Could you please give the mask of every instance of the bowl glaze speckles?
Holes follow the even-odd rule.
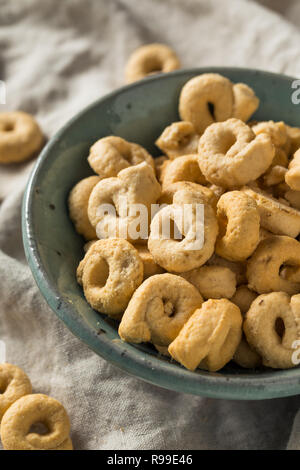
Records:
[[[219,398],[236,399],[262,399],[300,394],[300,368],[285,370],[268,370],[248,371],[230,363],[221,372],[213,373],[199,370],[191,372],[157,353],[151,346],[126,344],[120,340],[117,333],[117,323],[94,311],[87,303],[75,277],[75,270],[83,254],[83,240],[76,233],[68,216],[67,199],[70,189],[81,179],[92,174],[87,162],[88,149],[95,140],[108,135],[117,135],[145,146],[154,156],[159,154],[154,145],[155,140],[166,126],[179,119],[177,110],[179,93],[184,83],[195,75],[208,72],[220,73],[235,82],[245,82],[254,89],[261,102],[260,107],[254,117],[259,120],[283,120],[292,125],[300,126],[300,107],[291,102],[293,78],[255,70],[217,67],[177,71],[169,74],[154,76],[120,89],[100,99],[77,115],[69,122],[51,139],[42,152],[33,171],[24,197],[23,212],[23,236],[26,255],[34,277],[43,295],[52,309],[71,331],[99,355],[129,373],[154,384],[176,391]]]

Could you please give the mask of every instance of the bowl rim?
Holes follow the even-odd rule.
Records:
[[[300,369],[296,368],[287,370],[245,375],[241,376],[237,374],[223,375],[203,371],[191,372],[178,365],[171,367],[169,362],[162,361],[159,357],[144,353],[134,347],[124,349],[121,341],[115,342],[109,339],[105,334],[99,335],[87,326],[79,317],[74,316],[74,307],[61,297],[58,308],[59,293],[48,277],[38,250],[38,244],[34,237],[33,218],[31,207],[35,191],[35,186],[44,163],[46,159],[51,158],[51,151],[66,131],[88,111],[105,101],[117,96],[130,88],[139,88],[152,81],[167,80],[171,76],[189,75],[205,73],[225,73],[231,71],[248,73],[252,75],[260,75],[283,79],[290,81],[296,79],[289,76],[257,69],[238,67],[209,67],[209,66],[178,70],[167,74],[157,74],[117,89],[103,96],[87,106],[64,124],[47,143],[41,152],[35,164],[26,187],[22,208],[22,231],[25,254],[34,278],[38,287],[49,306],[54,312],[66,325],[70,331],[101,357],[130,374],[152,384],[178,392],[215,398],[246,400],[255,400],[296,395],[300,393]]]

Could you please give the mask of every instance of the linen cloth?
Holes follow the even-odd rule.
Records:
[[[131,51],[141,44],[152,42],[167,43],[177,51],[184,67],[216,65],[229,65],[253,67],[299,76],[300,52],[300,36],[297,26],[300,20],[299,1],[262,1],[263,6],[247,0],[63,0],[0,0],[0,78],[7,83],[7,105],[0,105],[0,111],[21,109],[35,115],[46,134],[50,136],[79,110],[100,96],[123,84],[125,63]],[[73,444],[78,449],[300,449],[300,397],[252,402],[218,400],[184,395],[155,387],[129,376],[98,357],[70,333],[45,303],[33,279],[24,257],[21,236],[20,216],[22,195],[32,162],[24,165],[0,168],[0,285],[0,340],[5,341],[7,349],[7,361],[19,365],[30,375],[34,391],[49,394],[62,402],[70,414]],[[267,7],[274,7],[274,13]]]

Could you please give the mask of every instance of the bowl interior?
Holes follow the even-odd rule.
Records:
[[[220,73],[235,82],[244,82],[253,88],[260,99],[260,107],[254,117],[259,120],[283,120],[292,125],[300,125],[299,107],[292,103],[291,78],[255,70],[224,68],[210,68],[175,72],[167,75],[155,76],[119,90],[101,99],[73,118],[48,144],[43,151],[31,176],[24,199],[23,216],[23,235],[26,254],[35,279],[50,306],[72,331],[100,355],[132,374],[163,387],[189,393],[225,398],[254,399],[300,394],[300,370],[273,371],[269,370],[251,371],[240,368],[231,363],[218,373],[211,373],[199,370],[193,373],[161,356],[149,345],[132,345],[121,342],[117,333],[118,323],[94,311],[86,302],[81,287],[77,284],[75,274],[77,265],[83,256],[83,239],[76,233],[68,216],[67,199],[71,188],[81,179],[92,174],[87,159],[89,148],[95,140],[108,135],[117,135],[142,145],[154,156],[161,154],[153,143],[166,126],[179,119],[177,108],[180,90],[186,81],[197,74],[211,71]]]

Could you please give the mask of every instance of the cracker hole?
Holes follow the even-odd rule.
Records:
[[[215,119],[216,121],[215,116],[215,107],[213,103],[212,102],[208,102],[207,104],[208,110],[211,115],[214,121]]]
[[[37,423],[33,423],[30,428],[28,433],[31,434],[31,433],[41,435],[45,435],[49,433],[49,429],[45,423],[41,422],[35,422]]]
[[[170,318],[175,316],[175,307],[171,301],[166,299],[162,299],[163,303],[164,309],[165,314]]]
[[[90,272],[90,280],[91,284],[101,288],[105,286],[106,283],[109,276],[109,266],[107,262],[103,258],[99,259],[98,259],[96,263],[92,268]]]
[[[179,229],[177,225],[173,219],[170,219],[170,239],[172,239],[176,241],[181,241],[185,238],[184,236]]]
[[[293,265],[289,264],[285,263],[287,264],[282,264],[279,269],[279,275],[284,279],[293,282],[300,282],[300,270],[298,265]]]
[[[279,268],[279,275],[284,279],[286,279],[286,269],[288,267],[284,264],[282,264]]]
[[[221,149],[221,153],[226,154],[236,142],[236,138],[233,133],[229,132],[225,132],[222,137],[222,139],[220,143]]]
[[[8,123],[4,125],[4,132],[10,132],[14,130],[14,125],[12,123]]]
[[[218,234],[219,239],[223,238],[225,236],[227,229],[228,223],[228,219],[226,215],[227,214],[220,214],[218,218],[219,230],[219,236]]]
[[[285,327],[283,319],[281,317],[277,317],[275,321],[275,330],[280,339],[282,340],[283,337],[285,332]]]
[[[163,64],[162,63],[157,57],[152,57],[154,58],[148,59],[148,62],[145,67],[147,75],[148,74],[153,74],[162,72],[163,68]]]

